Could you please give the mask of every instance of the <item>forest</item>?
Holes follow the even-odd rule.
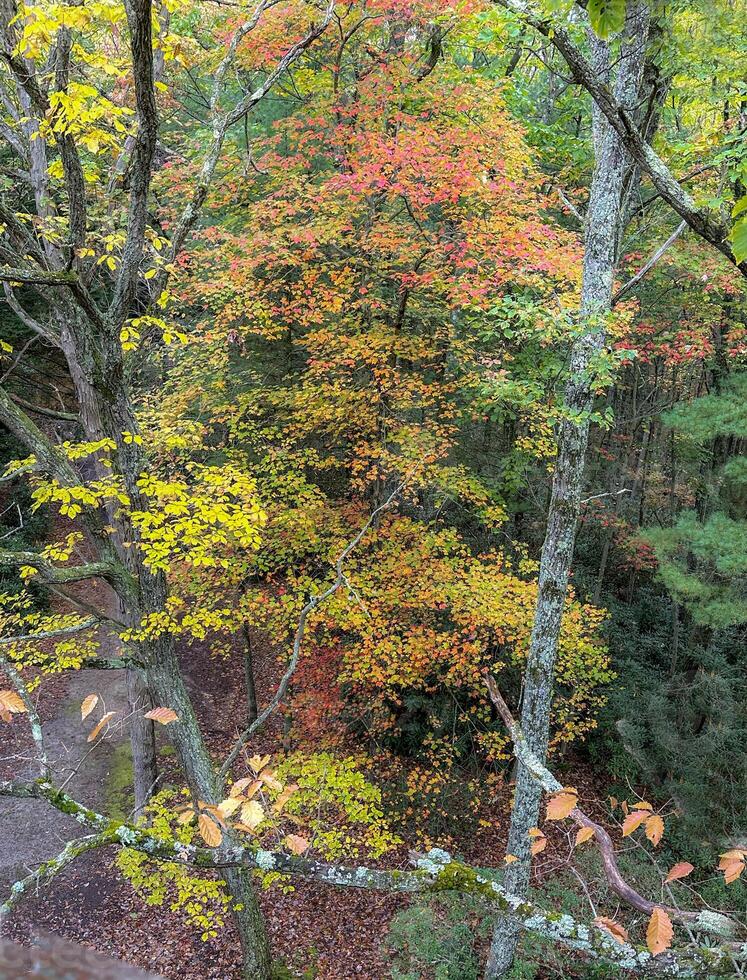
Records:
[[[0,0],[0,975],[185,980],[529,980],[747,976],[747,2],[727,0]]]

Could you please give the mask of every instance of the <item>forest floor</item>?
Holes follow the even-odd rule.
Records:
[[[95,851],[80,858],[40,893],[26,899],[14,913],[7,930],[8,938],[29,942],[35,934],[54,933],[163,977],[184,980],[233,980],[240,977],[237,938],[230,923],[206,943],[172,908],[148,906],[118,874],[111,851]],[[300,883],[287,895],[274,888],[261,894],[274,956],[296,975],[327,980],[348,980],[353,977],[384,980],[390,976],[391,957],[385,941],[390,921],[408,899],[369,891],[340,893],[322,884]],[[42,681],[39,694],[39,707],[50,755],[71,769],[67,788],[74,797],[115,816],[129,815],[131,764],[125,726],[114,725],[93,751],[85,740],[101,707],[82,724],[79,705],[88,693],[98,693],[108,709],[126,714],[125,681],[122,671],[82,670]],[[210,746],[219,755],[228,748],[237,732],[244,709],[243,664],[239,650],[227,658],[211,656],[210,642],[184,646],[181,655],[191,694]],[[14,844],[0,846],[0,895],[14,879],[60,851],[66,839],[82,832],[78,824],[39,801],[4,801],[0,801],[0,840]],[[463,846],[464,857],[478,864],[498,864],[504,851],[510,788],[506,786],[505,798],[496,801],[496,821]],[[275,650],[258,638],[254,651],[259,704],[265,703],[274,691],[280,672]],[[26,728],[20,715],[0,730],[0,776],[4,760],[23,749]],[[277,752],[282,740],[282,719],[277,715],[252,743],[252,752]],[[161,736],[162,763],[168,772],[170,748]],[[583,787],[585,773],[579,771],[574,783]],[[541,858],[552,863],[554,846]]]

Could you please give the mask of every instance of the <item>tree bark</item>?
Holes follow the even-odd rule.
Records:
[[[521,722],[530,750],[542,761],[546,758],[556,656],[562,615],[568,585],[581,498],[583,474],[593,396],[593,363],[605,345],[605,316],[609,311],[616,263],[625,173],[629,164],[626,149],[599,110],[593,106],[593,123],[595,164],[587,215],[580,318],[585,330],[573,346],[564,397],[565,411],[558,438],[558,452],[539,574],[538,596],[525,675]],[[518,858],[506,868],[506,887],[521,897],[527,894],[531,867],[529,830],[538,824],[541,789],[523,765],[519,765],[507,852]],[[621,105],[634,108],[640,87],[648,27],[648,5],[640,0],[629,5],[615,83],[615,94]],[[495,926],[486,972],[488,980],[505,976],[513,962],[520,928],[505,916]],[[611,75],[610,45],[589,33],[596,74],[606,83]]]

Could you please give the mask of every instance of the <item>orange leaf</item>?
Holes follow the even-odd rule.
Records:
[[[665,883],[671,882],[685,877],[689,876],[694,869],[693,865],[687,862],[679,862],[672,867],[665,878]]]
[[[546,817],[549,820],[561,820],[566,818],[577,805],[578,801],[575,790],[565,789],[551,797],[547,804]]]
[[[594,836],[594,832],[593,828],[589,827],[582,827],[577,833],[575,842],[576,846],[582,844],[590,839]]]
[[[283,842],[294,855],[302,855],[308,848],[310,846],[308,840],[297,834],[290,834],[285,837]]]
[[[661,907],[654,907],[647,929],[646,937],[649,950],[655,956],[668,949],[671,945],[673,937],[673,930],[671,922],[666,912]]]
[[[504,863],[509,864],[516,862],[518,859],[516,855],[510,854],[506,854],[504,857]]]
[[[94,741],[104,727],[113,718],[116,712],[112,711],[108,711],[101,719],[88,736],[87,741],[89,743]]]
[[[202,812],[198,818],[198,827],[199,833],[205,843],[209,847],[217,847],[222,842],[222,832],[216,821],[208,813]]]
[[[171,708],[163,707],[155,707],[144,715],[145,718],[158,722],[163,725],[166,725],[174,721],[178,720],[178,715]]]
[[[653,814],[647,818],[645,833],[647,838],[656,846],[660,843],[664,833],[664,824],[663,820],[659,815]]]
[[[745,863],[739,859],[726,864],[722,869],[724,873],[724,880],[725,884],[730,884],[737,880],[741,875],[745,867]]]
[[[621,944],[628,942],[628,934],[625,928],[610,918],[602,916],[598,916],[593,921],[594,925],[606,932],[614,939]]]
[[[639,826],[647,820],[649,815],[647,811],[637,810],[629,813],[624,820],[622,828],[622,836],[627,836],[634,832]]]
[[[631,809],[636,810],[643,810],[652,811],[652,806],[649,802],[645,801],[641,801],[632,805]]]
[[[0,691],[0,708],[3,712],[8,714],[19,713],[25,713],[27,709],[21,697],[16,691],[6,689]]]
[[[81,705],[81,720],[85,720],[86,718],[97,705],[99,698],[98,694],[92,693],[85,697]]]

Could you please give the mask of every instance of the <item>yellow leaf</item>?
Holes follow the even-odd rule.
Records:
[[[623,944],[628,942],[628,934],[625,928],[608,917],[598,916],[593,921],[594,925],[606,932],[619,943]]]
[[[660,843],[664,833],[664,821],[659,815],[653,814],[647,818],[645,832],[648,839],[656,846]]]
[[[575,844],[578,846],[591,839],[594,835],[594,830],[590,827],[581,827],[576,836]]]
[[[275,777],[271,771],[268,771],[261,773],[259,779],[272,789],[279,792],[283,790],[283,784]]]
[[[294,834],[289,834],[284,838],[283,842],[288,849],[295,855],[302,855],[308,848],[310,846],[308,841],[300,835]]]
[[[114,716],[117,712],[111,711],[104,714],[104,715],[88,736],[87,741],[89,743],[94,741],[104,727]]]
[[[217,847],[222,842],[222,832],[216,821],[208,814],[203,812],[199,814],[198,823],[198,827],[199,833],[205,843],[209,847]]]
[[[269,754],[262,757],[255,755],[249,759],[249,764],[255,773],[259,773],[270,761],[271,757]]]
[[[93,693],[85,697],[81,705],[81,720],[85,720],[86,718],[97,705],[99,698],[97,694]]]
[[[223,817],[230,817],[241,805],[241,801],[234,797],[230,797],[225,799],[218,804],[218,810]]]
[[[651,804],[646,801],[641,801],[631,806],[631,809],[636,810],[645,810],[650,811],[653,809]]]
[[[166,725],[174,721],[178,720],[178,716],[171,708],[163,707],[157,707],[144,714],[145,718],[158,722],[163,725]]]
[[[504,857],[504,863],[509,864],[516,862],[519,858],[515,855],[511,854],[506,854]]]
[[[242,804],[240,817],[242,822],[253,830],[265,819],[265,811],[259,802],[255,800],[250,800]]]
[[[571,812],[577,805],[578,801],[576,791],[569,788],[567,788],[552,796],[547,804],[546,817],[549,820],[561,820],[567,818]]]
[[[651,953],[655,956],[668,949],[671,945],[673,937],[673,930],[671,922],[666,912],[661,907],[654,907],[647,929],[646,938],[648,947]]]

